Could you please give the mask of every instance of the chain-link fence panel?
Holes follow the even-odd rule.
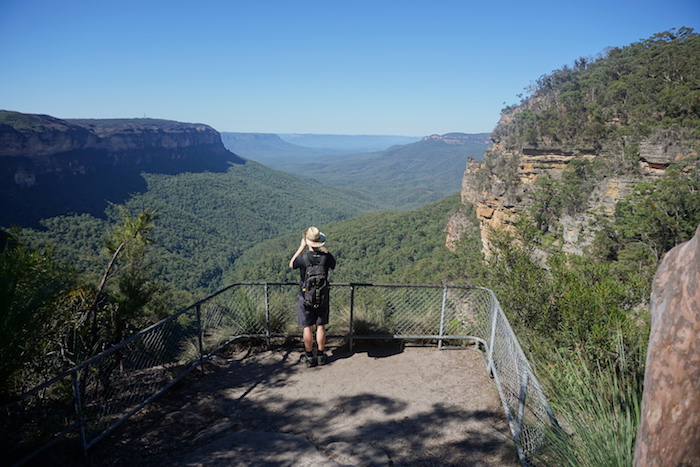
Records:
[[[431,287],[387,286],[355,286],[352,321],[354,335],[363,336],[379,335],[396,337],[403,336],[438,336],[440,328],[443,292],[441,288]]]
[[[186,369],[192,367],[199,360],[199,326],[196,307],[172,317],[137,334],[121,345],[115,347],[93,359],[76,372],[80,388],[81,416],[84,422],[86,440],[88,445],[93,445],[97,437],[115,424],[140,408],[147,400],[167,387]]]
[[[243,283],[232,285],[150,327],[22,397],[22,401],[2,407],[3,442],[18,438],[15,457],[19,459],[38,446],[43,448],[58,439],[82,441],[83,449],[88,449],[127,418],[227,344],[242,337],[263,338],[298,336],[301,332],[296,321],[298,284],[280,283]],[[486,353],[488,368],[494,376],[512,432],[523,460],[542,443],[542,428],[549,423],[555,423],[538,383],[492,291],[476,287],[332,284],[330,319],[326,334],[335,337],[371,337],[430,340],[462,344],[471,341],[479,342]]]
[[[288,336],[302,333],[297,324],[296,307],[297,294],[299,289],[298,284],[275,284],[273,285],[268,285],[267,298],[269,318],[269,334],[273,336]]]
[[[329,322],[326,326],[326,331],[328,336],[348,336],[350,332],[351,302],[352,288],[348,285],[339,285],[331,284],[330,291],[330,301]]]
[[[544,394],[516,337],[495,296],[490,292],[492,296],[492,324],[487,342],[487,359],[489,367],[496,380],[497,385],[518,451],[524,464],[538,451],[545,439],[545,430],[549,427],[556,426],[557,422],[545,399]]]
[[[480,338],[488,334],[488,330],[490,326],[491,306],[491,299],[488,289],[460,287],[450,287],[445,289],[445,308],[443,334],[449,336],[455,337],[472,336]]]

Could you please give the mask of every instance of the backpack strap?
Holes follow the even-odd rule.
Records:
[[[305,253],[305,254],[301,255],[301,259],[304,264],[306,268],[310,267],[314,265],[309,257],[309,255]],[[327,256],[326,254],[322,254],[318,256],[320,256],[320,260],[319,265],[325,266],[327,260]]]

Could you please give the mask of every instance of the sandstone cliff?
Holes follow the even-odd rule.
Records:
[[[75,119],[63,120],[46,115],[23,114],[16,112],[0,111],[0,157],[13,156],[31,157],[55,154],[78,149],[103,149],[112,152],[153,147],[170,149],[206,145],[223,148],[219,133],[207,125],[151,119],[110,119],[106,120],[90,119]]]
[[[231,163],[243,163],[244,160],[227,150],[222,143],[219,133],[208,125],[149,119],[63,120],[46,115],[34,115],[0,110],[0,195],[3,201],[0,207],[0,225],[8,226],[14,223],[25,226],[36,226],[37,219],[73,212],[89,212],[98,216],[104,209],[105,200],[120,203],[132,193],[146,189],[141,173],[220,172],[226,171]]]
[[[484,249],[488,249],[491,228],[511,229],[518,214],[531,210],[537,227],[558,239],[564,251],[578,252],[592,240],[592,221],[597,214],[612,215],[619,201],[628,194],[637,182],[662,176],[670,165],[697,158],[700,141],[700,66],[700,36],[687,27],[654,35],[648,39],[620,48],[611,48],[594,60],[583,58],[575,60],[573,67],[565,66],[541,77],[528,88],[529,96],[518,105],[504,109],[501,119],[491,135],[493,143],[486,153],[482,164],[470,162],[464,175],[462,190],[462,201],[476,206]],[[461,234],[460,229],[450,226],[449,244],[454,244]]]
[[[583,209],[574,215],[565,214],[560,217],[558,228],[552,230],[558,237],[564,251],[578,253],[591,241],[594,233],[592,223],[596,215],[612,215],[618,202],[627,195],[635,184],[643,180],[661,177],[670,165],[698,155],[697,151],[680,139],[665,137],[660,131],[634,145],[628,143],[628,147],[637,148],[632,157],[624,156],[622,147],[609,144],[599,148],[549,147],[542,143],[528,147],[518,147],[496,138],[487,151],[483,162],[470,161],[465,170],[461,192],[462,202],[475,207],[480,226],[483,251],[488,253],[489,237],[493,229],[512,230],[518,214],[527,212],[533,203],[533,195],[538,179],[545,176],[561,181],[565,171],[570,170],[572,161],[584,161],[595,163],[608,169],[599,172]],[[447,228],[447,245],[453,248],[463,232],[460,226],[465,222],[455,213]],[[504,132],[499,127],[510,125],[511,118],[507,114],[500,122],[494,137]]]
[[[47,182],[54,178],[95,172],[110,166],[129,166],[153,169],[160,163],[177,160],[188,161],[191,168],[200,163],[207,167],[214,159],[241,162],[243,161],[225,149],[218,132],[206,125],[147,119],[87,120],[63,120],[45,115],[32,115],[0,110],[0,191],[6,192]]]

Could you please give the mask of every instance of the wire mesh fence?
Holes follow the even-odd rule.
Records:
[[[128,418],[231,342],[244,338],[270,339],[300,335],[295,313],[297,284],[281,283],[238,283],[230,286],[174,314],[68,371],[22,395],[17,401],[2,408],[2,441],[11,464],[21,465],[38,456],[50,445],[53,457],[62,449],[68,457],[79,451],[85,455],[92,446],[113,431]],[[488,369],[494,377],[521,461],[524,466],[544,442],[544,430],[557,425],[537,380],[493,292],[479,287],[354,284],[333,284],[331,295],[331,322],[327,327],[327,336],[347,339],[351,348],[355,339],[375,338],[431,341],[441,347],[476,343],[484,353]]]

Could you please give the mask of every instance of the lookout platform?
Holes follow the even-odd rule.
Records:
[[[194,372],[129,420],[90,452],[91,464],[97,466],[128,465],[155,466],[367,466],[518,466],[519,462],[495,384],[488,374],[481,354],[473,349],[443,350],[395,342],[358,342],[351,352],[346,345],[328,346],[329,363],[323,366],[308,368],[300,362],[301,343],[283,345],[270,349],[233,349],[220,354],[205,365],[204,373]]]

